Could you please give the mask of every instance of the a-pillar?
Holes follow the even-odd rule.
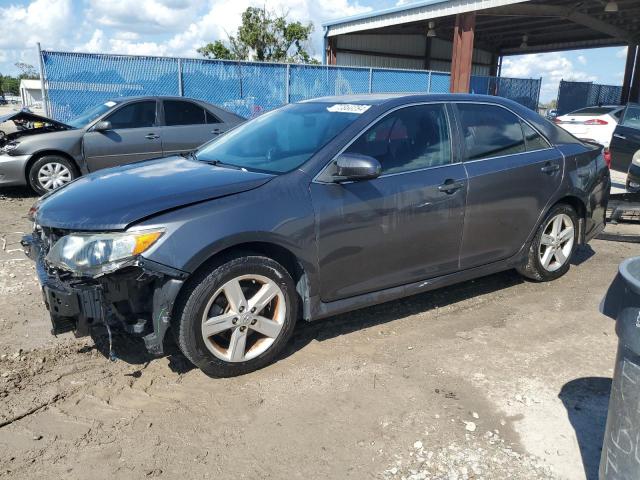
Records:
[[[457,14],[456,19],[454,33],[452,59],[450,91],[453,93],[469,93],[471,76],[474,44],[474,35],[476,19],[476,15],[474,11],[473,13]]]

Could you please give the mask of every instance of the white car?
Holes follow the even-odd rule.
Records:
[[[594,141],[602,145],[606,148],[610,146],[612,135],[621,117],[624,110],[624,106],[611,106],[594,106],[581,109],[575,111],[555,118],[554,122],[578,138],[581,139]]]

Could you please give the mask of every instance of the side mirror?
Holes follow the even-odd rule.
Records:
[[[382,171],[382,166],[375,158],[364,155],[354,154],[341,154],[336,161],[336,172],[334,175],[334,181],[337,183],[348,181],[356,181],[374,179],[380,176]]]
[[[112,126],[110,121],[104,120],[102,121],[97,122],[93,128],[95,131],[102,132],[107,131],[112,129]]]

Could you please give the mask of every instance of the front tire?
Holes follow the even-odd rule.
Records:
[[[174,332],[179,348],[190,361],[208,375],[215,377],[229,377],[244,374],[261,368],[273,362],[291,337],[297,317],[297,296],[292,278],[280,264],[269,258],[257,255],[247,255],[230,260],[221,265],[213,267],[198,274],[191,280],[176,309]]]
[[[554,280],[562,276],[569,270],[571,261],[578,239],[578,217],[575,211],[571,206],[564,204],[557,204],[548,212],[540,226],[531,244],[528,254],[526,265],[518,268],[518,272],[525,277],[537,281],[549,281]]]
[[[45,155],[34,162],[30,168],[28,174],[28,179],[30,187],[39,195],[43,195],[59,188],[75,179],[79,175],[77,169],[71,160],[61,156],[55,155]]]

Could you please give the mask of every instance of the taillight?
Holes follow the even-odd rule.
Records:
[[[587,120],[583,123],[586,125],[608,125],[608,122],[604,120],[600,119],[589,119],[591,120]]]
[[[611,152],[609,149],[605,149],[603,153],[603,155],[605,163],[609,169],[611,168],[612,158]]]

